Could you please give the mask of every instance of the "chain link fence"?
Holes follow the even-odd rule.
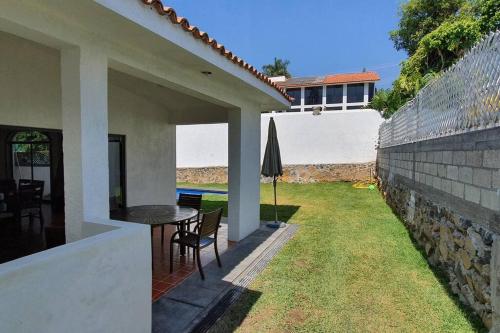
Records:
[[[403,144],[500,126],[500,31],[488,35],[468,52],[465,56],[440,76],[431,82],[420,91],[415,98],[404,105],[389,119],[380,126],[379,133],[379,147],[383,148]]]

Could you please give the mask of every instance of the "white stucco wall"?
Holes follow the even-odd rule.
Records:
[[[109,87],[109,123],[110,133],[124,135],[126,136],[126,146],[127,202],[128,206],[143,204],[158,204],[175,203],[175,125],[168,125],[168,113],[159,105],[155,104],[112,83]]]
[[[314,116],[310,113],[285,113],[265,114],[261,115],[261,159],[264,153],[267,137],[268,123],[271,116],[275,118],[283,165],[363,163],[375,161],[376,155],[375,147],[378,136],[378,129],[383,119],[377,111],[371,110],[350,110],[348,111],[339,111],[325,112],[319,116]],[[199,125],[177,126],[177,167],[196,167],[227,166],[228,160],[228,132],[227,124],[214,124],[212,125]]]
[[[118,86],[119,82],[110,82],[108,89],[108,101],[109,134],[126,135],[127,205],[133,205],[147,203],[175,203],[175,126],[168,124],[168,112],[159,105],[130,91]],[[0,43],[2,52],[0,52],[0,125],[22,126],[53,129],[62,129],[60,69],[60,55],[58,51],[24,39],[0,32]]]
[[[83,233],[91,237],[42,252],[0,265],[0,332],[23,332],[27,333],[50,332],[58,333],[77,332],[151,332],[151,271],[149,229],[145,226],[107,221],[103,221],[106,225],[90,223],[83,223]]]
[[[176,137],[177,167],[196,167],[219,166],[228,166],[228,123],[223,124],[184,125],[176,127]]]
[[[60,60],[60,55],[58,51],[0,31],[0,125],[20,125],[34,127],[60,129],[62,125],[61,112]]]

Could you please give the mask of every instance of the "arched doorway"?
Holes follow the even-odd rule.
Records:
[[[43,132],[36,130],[20,130],[11,134],[9,142],[11,157],[11,167],[13,179],[18,183],[20,179],[37,180],[45,181],[43,199],[50,202],[51,196],[51,141],[49,135]]]

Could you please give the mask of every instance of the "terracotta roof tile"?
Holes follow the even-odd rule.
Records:
[[[155,9],[158,14],[162,16],[167,16],[171,23],[180,25],[185,31],[191,33],[194,38],[201,40],[225,57],[246,70],[265,83],[274,88],[284,97],[291,102],[291,97],[286,94],[285,90],[275,83],[271,81],[268,77],[257,70],[254,67],[247,63],[242,59],[236,56],[222,45],[212,38],[205,32],[199,30],[196,26],[190,25],[189,21],[185,18],[178,16],[174,9],[170,7],[164,6],[160,0],[138,0]]]
[[[325,84],[340,83],[353,83],[357,82],[376,81],[380,80],[379,75],[375,72],[363,72],[361,73],[353,73],[341,74],[327,75],[324,81]]]
[[[354,73],[336,74],[317,77],[307,77],[291,78],[281,82],[277,82],[278,85],[282,87],[294,87],[313,86],[329,84],[336,84],[355,83],[375,81],[381,80],[379,76],[376,72],[361,72],[359,73]]]

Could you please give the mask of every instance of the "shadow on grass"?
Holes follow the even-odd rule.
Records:
[[[224,304],[225,308],[223,309],[222,314],[218,314],[217,319],[214,324],[210,326],[207,332],[212,333],[226,333],[235,332],[242,324],[250,312],[253,306],[255,305],[262,294],[261,292],[244,288],[246,289],[239,291],[240,295],[233,295],[231,304]],[[211,313],[209,312],[208,316],[210,317]],[[217,308],[212,309],[217,311]],[[213,320],[217,318],[212,318]]]
[[[430,269],[435,277],[447,293],[449,297],[464,315],[476,332],[488,332],[481,319],[470,306],[461,302],[457,294],[454,293],[451,288],[449,279],[445,271],[441,267],[433,265],[430,263],[424,249],[417,241],[410,230],[409,230],[407,225],[394,209],[389,205],[393,213],[404,227],[406,232],[414,247],[419,253],[426,263],[428,268]]]
[[[299,210],[300,206],[290,205],[277,205],[278,220],[282,222],[289,222],[297,211]],[[202,210],[209,211],[214,210],[221,207],[223,208],[223,216],[227,217],[227,212],[228,204],[227,200],[216,200],[204,199],[202,202]],[[268,204],[260,204],[260,219],[264,221],[274,221],[275,217],[274,205]]]

